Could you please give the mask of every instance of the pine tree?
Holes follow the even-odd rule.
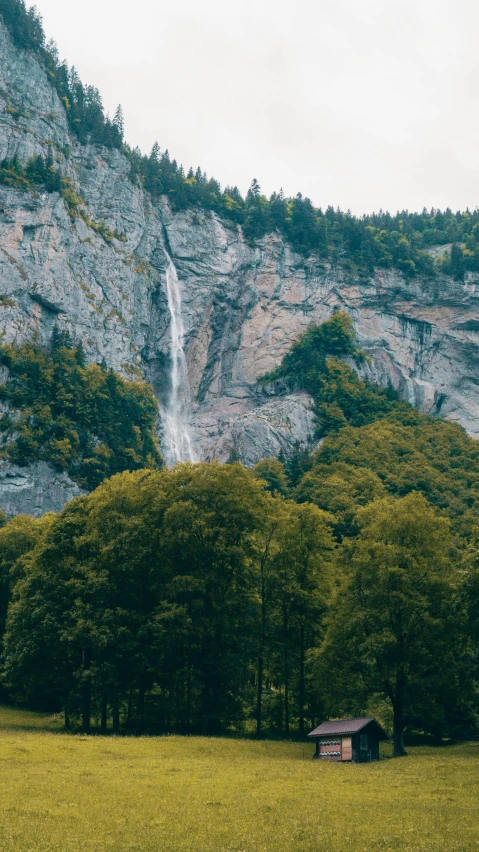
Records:
[[[117,130],[121,141],[123,142],[124,136],[124,119],[123,112],[121,104],[119,104],[115,112],[113,120],[113,125]]]
[[[462,280],[464,277],[465,268],[463,251],[460,245],[456,243],[454,243],[451,248],[450,262],[449,266],[451,275],[457,280]]]

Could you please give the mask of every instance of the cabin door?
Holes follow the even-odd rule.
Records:
[[[359,762],[369,762],[370,758],[368,734],[364,733],[365,734],[360,734],[359,741]]]

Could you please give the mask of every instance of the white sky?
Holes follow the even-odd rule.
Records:
[[[169,0],[36,0],[48,37],[56,40],[61,56],[78,69],[84,82],[97,85],[110,114],[120,101],[125,113],[126,139],[148,152],[155,140],[186,167],[197,165],[224,184],[237,184],[244,194],[254,176],[266,194],[282,187],[288,196],[300,191],[319,206],[335,205],[358,214],[379,209],[474,208],[479,205],[479,0],[243,0]]]

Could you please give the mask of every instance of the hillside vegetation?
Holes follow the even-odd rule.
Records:
[[[8,368],[7,378],[0,388],[0,402],[6,403],[7,410],[0,419],[0,455],[19,465],[25,465],[43,459],[59,470],[65,471],[85,489],[92,490],[107,477],[124,470],[133,470],[144,467],[160,467],[162,462],[156,435],[157,403],[152,388],[143,382],[126,380],[116,373],[93,363],[87,366],[81,345],[73,345],[67,334],[55,330],[49,347],[43,347],[36,341],[15,346],[7,345],[0,346],[0,364]]]
[[[466,736],[477,730],[479,717],[479,624],[478,445],[459,427],[422,416],[393,393],[362,382],[343,357],[362,361],[350,319],[339,312],[320,327],[307,330],[269,380],[310,391],[314,399],[319,434],[325,437],[320,449],[285,466],[277,459],[266,459],[249,472],[239,464],[182,464],[171,470],[125,472],[105,481],[89,496],[72,501],[58,516],[13,519],[0,530],[0,579],[4,641],[3,684],[11,698],[37,708],[63,713],[66,727],[107,730],[217,734],[227,732],[304,736],[309,726],[328,715],[375,713],[394,734],[395,754],[404,753],[403,735]],[[18,380],[17,394],[31,393],[27,379]],[[62,357],[75,364],[75,352],[64,348]]]
[[[392,387],[385,389],[361,380],[344,358],[362,363],[366,357],[356,346],[352,320],[346,313],[338,312],[320,326],[311,326],[298,340],[275,372],[264,378],[268,381],[281,380],[292,390],[305,390],[313,397],[317,426],[317,438],[326,438],[317,452],[291,460],[288,465],[296,500],[312,502],[335,516],[337,533],[354,534],[353,516],[356,509],[374,499],[388,495],[402,497],[413,491],[421,492],[431,505],[446,512],[461,538],[468,541],[479,516],[479,442],[468,437],[463,427],[421,414],[408,403],[400,400]]]
[[[0,845],[3,852],[22,850],[76,852],[105,849],[177,852],[215,852],[219,850],[277,852],[343,852],[347,850],[471,850],[477,847],[479,765],[477,744],[432,748],[413,748],[408,761],[385,761],[367,766],[323,764],[312,760],[312,745],[203,738],[89,738],[55,733],[55,720],[0,707],[0,746],[4,770],[0,778]]]

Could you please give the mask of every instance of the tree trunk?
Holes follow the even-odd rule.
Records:
[[[113,697],[112,704],[112,712],[113,734],[120,734],[120,721],[119,702],[118,695],[115,693]]]
[[[279,724],[278,728],[279,732],[283,732],[283,691],[282,684],[280,684],[279,689]]]
[[[141,733],[144,729],[145,705],[145,689],[142,685],[139,689],[138,702],[138,727]]]
[[[189,647],[188,658],[187,678],[186,713],[186,719],[185,732],[188,736],[191,731],[191,685],[192,675],[191,652]]]
[[[260,639],[258,657],[258,672],[257,695],[256,722],[256,736],[261,738],[262,732],[262,701],[264,674],[264,659],[266,639],[266,629],[267,613],[266,606],[267,578],[266,567],[270,548],[274,533],[276,529],[276,524],[274,524],[270,531],[262,556],[260,564],[261,588],[261,610]]]
[[[107,713],[108,711],[107,696],[105,692],[102,697],[101,716],[100,730],[103,735],[107,732]]]
[[[285,708],[285,734],[289,736],[289,664],[289,641],[288,618],[286,607],[283,607],[283,614],[284,638],[284,680],[285,694],[284,698]]]
[[[171,732],[171,688],[169,687],[166,691],[167,700],[166,715],[166,728],[167,732]],[[208,713],[204,714],[204,719],[207,719],[203,723],[204,734],[208,734]]]
[[[257,695],[256,728],[256,736],[260,738],[262,731],[262,698],[263,688],[264,666],[264,653],[266,626],[266,611],[265,588],[265,583],[264,566],[262,563],[261,570],[261,613],[260,636],[260,643],[258,659],[258,672]]]
[[[304,737],[305,727],[304,713],[305,697],[305,686],[304,663],[304,655],[305,651],[304,646],[304,625],[301,623],[300,632],[300,666],[299,697],[299,728],[300,738]]]
[[[82,728],[85,733],[89,734],[91,730],[91,685],[89,672],[90,664],[90,654],[88,650],[84,649],[83,654],[83,669],[85,676],[83,687],[82,716]]]
[[[262,722],[262,703],[263,681],[263,660],[262,656],[259,656],[258,661],[257,695],[256,725],[256,736],[261,738]]]
[[[392,702],[393,706],[393,753],[394,757],[398,757],[407,755],[403,741],[403,713],[402,700],[397,699]]]

